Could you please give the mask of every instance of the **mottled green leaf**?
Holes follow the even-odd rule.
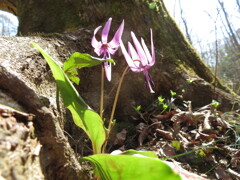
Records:
[[[90,56],[89,54],[76,52],[72,54],[68,60],[64,62],[63,67],[63,69],[66,74],[70,80],[78,85],[80,81],[80,80],[77,76],[78,74],[77,69],[79,69],[85,67],[90,67],[98,65],[105,61],[109,61],[109,62],[113,63],[115,62],[111,59],[102,59],[95,57]]]
[[[81,158],[81,161],[86,161],[86,160],[90,162],[94,168],[95,173],[99,175],[103,180],[161,180],[159,179],[166,180],[181,180],[180,176],[174,172],[167,164],[157,158],[149,157],[153,155],[149,153],[148,156],[144,156],[142,153],[138,153],[135,151],[136,153],[131,152],[130,155],[118,155],[100,154]]]
[[[66,72],[65,73],[70,80],[74,83],[78,85],[79,85],[80,79],[78,76],[78,74],[77,70],[73,68],[74,69],[70,69]]]
[[[64,72],[66,72],[70,70],[75,69],[86,67],[90,67],[98,65],[104,62],[104,61],[108,61],[112,63],[114,63],[115,62],[111,59],[102,59],[95,57],[92,56],[88,54],[84,53],[83,53],[76,52],[72,54],[68,60],[64,62],[64,66],[63,68]]]
[[[78,85],[79,85],[80,81],[80,79],[78,77],[74,76],[69,76],[69,79],[74,83]]]
[[[88,106],[79,94],[64,72],[58,64],[45,52],[36,44],[32,43],[35,48],[40,51],[40,52],[46,60],[49,65],[55,79],[59,88],[65,107],[69,109],[72,115],[75,124],[83,129],[87,134],[91,140],[93,148],[94,153],[100,153],[101,151],[102,146],[106,138],[106,134],[104,126],[101,117]]]
[[[126,151],[125,151],[120,154],[123,155],[136,155],[137,154],[142,155],[148,157],[154,158],[158,158],[158,156],[152,151],[138,151],[131,149]]]

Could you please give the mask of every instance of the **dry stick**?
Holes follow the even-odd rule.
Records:
[[[118,100],[119,94],[123,80],[129,68],[127,67],[129,66],[127,66],[122,74],[122,75],[119,82],[117,90],[114,101],[111,114],[109,121],[108,127],[107,131],[108,130],[106,141],[103,147],[103,151],[105,151],[107,144],[107,143],[109,136],[112,126],[113,123],[112,123],[116,107],[117,102]]]
[[[103,106],[104,92],[104,68],[102,65],[101,76],[101,88],[100,92],[101,90],[100,95],[100,112],[99,113],[101,118],[103,118]]]

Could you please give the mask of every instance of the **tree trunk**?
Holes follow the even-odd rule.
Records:
[[[0,9],[4,11],[6,11],[15,15],[17,14],[17,0],[0,0]]]
[[[130,38],[130,31],[134,31],[137,36],[142,36],[148,45],[150,41],[150,28],[153,29],[154,42],[156,55],[156,63],[149,72],[155,84],[155,94],[150,94],[148,89],[144,87],[145,80],[143,74],[128,72],[123,83],[116,111],[115,118],[119,121],[131,122],[131,116],[136,114],[132,107],[139,105],[146,106],[153,102],[159,95],[169,95],[170,89],[178,93],[183,99],[192,101],[193,107],[200,107],[210,103],[214,99],[221,103],[221,109],[226,111],[231,109],[233,105],[239,108],[239,98],[235,95],[217,79],[200,58],[192,47],[184,37],[174,21],[169,15],[162,0],[156,2],[154,8],[149,8],[149,1],[125,0],[114,1],[110,0],[74,0],[62,1],[54,0],[50,1],[36,0],[27,1],[18,0],[17,7],[17,14],[19,18],[19,34],[25,35],[38,32],[57,33],[78,29],[72,32],[61,35],[45,37],[0,37],[2,47],[0,47],[0,88],[10,93],[28,112],[37,115],[34,124],[41,144],[43,145],[40,158],[45,176],[51,179],[54,173],[55,179],[65,179],[69,175],[73,180],[75,176],[83,179],[84,175],[69,145],[82,149],[82,145],[77,145],[67,139],[63,132],[68,132],[77,142],[81,133],[73,124],[66,115],[62,115],[57,112],[55,104],[55,84],[46,63],[36,50],[28,43],[32,41],[37,43],[55,59],[63,62],[74,52],[84,52],[95,55],[90,44],[94,28],[104,23],[109,17],[113,18],[111,30],[115,31],[123,19],[125,20],[125,30],[122,37],[125,44]],[[81,85],[77,87],[80,93],[93,109],[98,110],[100,79],[100,66],[80,70]],[[122,55],[118,53],[114,58],[117,65],[113,67],[113,78],[111,82],[106,82],[104,112],[105,117],[109,115],[111,109],[116,85],[126,65]],[[186,79],[192,79],[191,84]]]
[[[46,32],[51,33],[67,31],[81,27],[88,27],[92,29],[104,23],[108,17],[113,17],[113,30],[117,27],[124,18],[125,20],[125,31],[123,37],[124,41],[129,40],[129,31],[134,31],[138,36],[142,36],[145,40],[149,40],[149,29],[153,27],[154,38],[154,42],[156,50],[156,56],[157,62],[151,73],[156,86],[156,96],[163,93],[166,94],[170,89],[179,92],[183,89],[187,91],[182,95],[186,100],[191,100],[194,106],[201,106],[210,103],[213,98],[225,104],[225,110],[229,110],[234,102],[224,103],[224,99],[219,91],[231,92],[230,90],[222,84],[219,80],[215,81],[215,76],[203,62],[192,47],[186,40],[174,21],[169,15],[162,0],[155,2],[155,8],[150,10],[148,1],[144,0],[140,1],[131,0],[131,1],[120,0],[115,2],[108,0],[103,1],[95,0],[80,1],[78,0],[60,1],[55,0],[51,1],[32,0],[31,2],[18,0],[17,13],[20,21],[19,30],[19,34],[24,34],[38,32]],[[185,80],[190,77],[197,80],[190,84]],[[203,93],[207,85],[210,91],[206,94]],[[203,85],[199,84],[200,81],[207,84]],[[234,100],[234,97],[229,98]],[[215,86],[218,88],[216,91]]]
[[[41,144],[41,149],[40,154],[36,154],[37,160],[40,165],[35,167],[37,172],[38,170],[44,174],[44,179],[90,179],[82,171],[76,155],[70,145],[70,142],[65,133],[69,127],[74,127],[72,121],[66,121],[68,117],[63,110],[62,114],[56,111],[55,97],[56,85],[51,75],[46,67],[46,62],[40,57],[38,52],[33,48],[30,42],[34,41],[45,47],[49,44],[57,45],[57,40],[37,37],[28,38],[24,37],[0,37],[0,90],[2,90],[5,97],[12,98],[21,105],[23,110],[19,109],[17,106],[13,106],[7,98],[0,98],[0,103],[17,109],[23,111],[33,114],[34,118],[33,120],[34,132]],[[11,176],[4,177],[7,179],[23,179],[17,176],[10,174]],[[30,163],[25,166],[30,169],[33,168]],[[36,179],[26,175],[24,179]],[[78,128],[76,135],[81,135]],[[17,167],[13,167],[14,171],[18,171]],[[32,134],[29,134],[29,139],[31,139]],[[54,50],[50,53],[54,56]]]
[[[234,34],[236,34],[233,29],[228,17],[228,15],[225,9],[224,4],[222,1],[218,0],[219,5],[220,5],[224,15],[227,25],[228,29],[229,29],[230,33],[229,37],[233,40],[235,48],[239,50],[239,46],[240,48],[236,35]]]

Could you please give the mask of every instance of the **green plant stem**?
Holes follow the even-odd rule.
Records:
[[[99,113],[101,118],[103,118],[103,106],[104,92],[104,68],[102,65],[101,76],[101,83],[100,98],[100,111],[99,109],[100,112]]]
[[[128,71],[129,67],[128,69],[128,66],[127,66],[124,71],[120,79],[117,90],[114,101],[111,114],[108,126],[109,133],[111,131],[112,123],[115,112],[116,106],[118,99],[122,83],[127,71]]]
[[[109,133],[110,134],[113,123],[113,119],[115,112],[116,107],[119,95],[119,94],[123,80],[126,74],[129,69],[129,67],[127,66],[122,74],[122,75],[119,82],[115,97],[112,109],[111,115],[109,121],[107,132],[107,136],[106,141],[103,147],[103,154],[106,148],[107,144],[107,142],[109,137]]]
[[[61,113],[60,104],[60,93],[59,88],[60,87],[56,86],[56,101],[57,109],[59,112],[60,113]]]
[[[164,158],[159,158],[162,160],[172,159],[175,158],[190,154],[191,153],[198,150],[205,149],[221,149],[223,148],[213,147],[197,147],[197,148],[184,153],[175,155],[173,156],[166,157]]]

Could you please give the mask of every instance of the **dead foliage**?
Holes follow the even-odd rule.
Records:
[[[40,179],[38,180],[44,179],[40,165],[39,155],[41,146],[37,139],[34,135],[34,129],[32,119],[33,119],[33,115],[18,111],[10,107],[0,104],[0,165],[0,179],[6,179],[10,180],[19,179]]]
[[[177,163],[180,166],[188,171],[196,173],[208,179],[240,179],[240,126],[239,119],[240,115],[239,110],[228,114],[224,114],[216,110],[211,104],[200,109],[193,111],[190,107],[181,110],[176,107],[162,114],[156,114],[155,111],[139,113],[139,122],[136,126],[136,131],[138,134],[139,149],[144,150],[151,150],[156,152],[160,159],[166,160]],[[124,131],[117,134],[116,142],[120,141],[119,145],[123,146],[123,140],[129,139],[131,137],[126,136],[128,130],[124,129]],[[135,117],[134,121],[137,121]]]

